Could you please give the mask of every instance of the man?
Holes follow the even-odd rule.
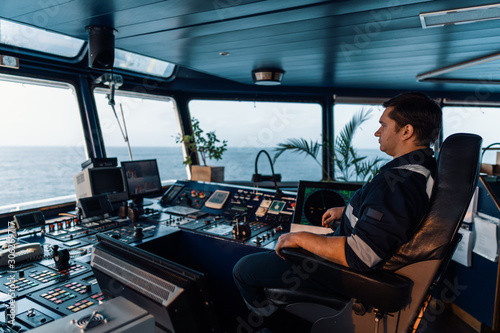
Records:
[[[259,315],[268,316],[276,310],[274,306],[266,302],[263,292],[264,287],[297,287],[297,283],[304,288],[329,291],[329,283],[317,274],[298,272],[291,262],[282,259],[280,253],[283,248],[302,248],[328,260],[361,271],[366,271],[379,268],[404,243],[411,238],[413,232],[427,210],[435,172],[436,164],[430,144],[438,138],[442,121],[442,112],[439,106],[426,95],[416,92],[409,92],[397,96],[384,103],[385,109],[379,121],[381,126],[375,133],[382,151],[393,157],[372,180],[357,191],[346,207],[331,208],[324,214],[322,222],[325,227],[335,220],[341,219],[341,223],[333,235],[320,235],[304,232],[283,234],[279,239],[274,252],[252,254],[241,259],[235,266],[233,270],[234,279],[248,307]]]

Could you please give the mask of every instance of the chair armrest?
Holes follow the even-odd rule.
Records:
[[[411,302],[411,291],[413,283],[410,279],[387,271],[376,270],[368,272],[362,273],[341,265],[336,264],[302,249],[290,248],[284,248],[281,252],[285,258],[302,267],[313,274],[321,274],[331,281],[331,285],[338,293],[347,297],[356,299],[365,304],[373,307],[383,312],[396,312]]]

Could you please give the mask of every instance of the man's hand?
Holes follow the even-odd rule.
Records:
[[[297,242],[297,239],[302,236],[300,236],[300,232],[296,233],[287,233],[280,236],[276,245],[275,250],[278,255],[284,259],[286,258],[281,255],[281,249],[286,248],[296,248],[300,247]]]
[[[336,220],[340,220],[343,213],[345,207],[336,207],[328,209],[323,215],[322,218],[322,225],[326,227],[329,227],[331,223],[335,221]]]

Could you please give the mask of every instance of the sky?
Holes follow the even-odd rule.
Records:
[[[4,81],[0,78],[0,146],[83,146],[83,134],[74,91],[69,87],[40,86]],[[191,101],[189,105],[193,116],[199,119],[202,127],[206,132],[214,130],[221,140],[228,140],[228,146],[237,147],[247,146],[272,147],[291,138],[301,138],[314,141],[321,141],[321,110],[318,104],[305,104],[222,101]],[[123,128],[123,122],[120,111],[123,107],[130,144],[134,146],[177,146],[176,138],[180,132],[174,103],[170,99],[150,100],[140,98],[120,97],[118,91],[116,99],[116,110]],[[490,108],[444,108],[444,136],[457,132],[479,133],[485,140],[483,146],[500,141],[497,126],[500,122],[500,113],[498,109]],[[96,99],[105,145],[122,147],[125,143],[114,114],[106,98],[107,90],[97,94]],[[379,126],[378,120],[382,112],[382,107],[373,107],[370,120],[363,124],[356,134],[353,145],[360,149],[378,149],[378,142],[374,135]],[[335,131],[337,134],[354,113],[362,109],[362,105],[336,105],[335,110]],[[488,152],[486,158],[496,160],[496,152]]]
[[[0,80],[0,146],[73,146],[82,144],[83,135],[74,91],[70,88],[37,86]],[[241,102],[191,101],[192,116],[199,119],[204,132],[215,131],[219,138],[228,140],[228,146],[256,146],[263,147],[274,146],[291,138],[301,137],[310,140],[321,140],[321,108],[316,104],[268,103]],[[115,108],[123,130],[121,111],[123,109],[130,144],[138,146],[177,146],[176,138],[180,132],[174,104],[171,100],[147,100],[139,98],[120,97],[117,93]],[[114,113],[106,98],[107,90],[95,95],[105,144],[112,146],[124,146],[124,140]],[[373,134],[376,129],[367,125],[360,129],[358,139],[360,146],[372,148],[377,146]],[[335,119],[337,127],[346,122],[352,116],[352,111],[339,113]]]
[[[83,134],[79,119],[76,98],[72,90],[68,89],[55,89],[48,87],[37,87],[27,84],[7,82],[0,80],[0,146],[34,146],[75,145],[81,143]],[[77,126],[74,124],[78,121]]]

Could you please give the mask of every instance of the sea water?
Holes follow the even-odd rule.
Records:
[[[3,206],[57,197],[75,195],[73,176],[81,171],[81,164],[86,158],[82,147],[0,147],[0,158],[2,169],[0,176],[0,213],[5,212],[1,208]],[[255,171],[255,160],[259,150],[265,150],[273,158],[275,153],[273,147],[229,147],[220,161],[208,161],[207,165],[223,165],[225,169],[225,180],[250,181]],[[187,175],[180,147],[132,147],[132,156],[134,160],[149,159],[156,159],[158,164],[160,176],[163,181],[169,180],[186,179]],[[287,151],[277,159],[274,165],[274,173],[282,175],[282,181],[291,181],[306,180],[317,181],[321,180],[321,167],[313,157]],[[108,157],[117,157],[119,161],[129,161],[129,155],[126,147],[108,147],[106,151]],[[265,175],[271,175],[270,163],[266,155],[262,153],[259,158],[257,168],[258,173]],[[378,149],[360,149],[358,154],[372,158],[376,156],[385,157]],[[321,162],[321,156],[317,159]]]

